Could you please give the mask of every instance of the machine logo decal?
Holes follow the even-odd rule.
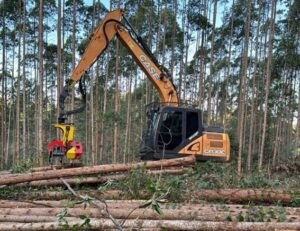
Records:
[[[150,66],[152,65],[147,61],[147,59],[144,55],[140,55],[140,57],[139,57],[141,61],[146,67],[151,74],[155,79],[159,79],[159,75],[156,71],[154,67]]]
[[[204,153],[207,154],[225,154],[225,150],[216,150],[208,149],[204,149]]]

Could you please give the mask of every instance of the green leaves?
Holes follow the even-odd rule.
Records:
[[[83,202],[84,209],[88,207],[87,206],[91,204],[91,202],[93,199],[87,195],[86,194],[83,198],[82,204]]]
[[[144,204],[138,207],[141,208],[146,208],[150,207],[152,209],[160,215],[163,215],[163,211],[162,211],[158,202],[156,199],[152,199],[150,200]]]
[[[115,184],[115,181],[113,180],[109,180],[105,182],[105,183],[98,187],[98,190],[103,191],[107,190],[109,188]]]
[[[58,219],[59,225],[65,228],[68,228],[69,226],[68,222],[65,217],[68,215],[68,209],[66,208],[64,208],[61,212],[56,215],[56,216]]]

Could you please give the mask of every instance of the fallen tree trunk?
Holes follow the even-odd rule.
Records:
[[[278,201],[286,203],[292,202],[293,198],[293,193],[295,193],[299,195],[300,191],[295,192],[289,192],[285,190],[279,189],[273,190],[275,189],[220,189],[218,190],[201,190],[194,192],[190,193],[190,199],[195,200],[195,199],[202,200],[212,201],[217,200],[225,200],[233,202],[249,201],[254,202],[269,202],[271,203],[275,201],[278,202]]]
[[[148,208],[138,208],[140,205],[120,204],[108,204],[108,211],[115,219],[137,219],[135,218],[144,219],[167,220],[175,220],[179,219],[186,220],[220,221],[225,221],[229,219],[233,221],[238,221],[239,218],[248,216],[251,221],[255,216],[250,214],[254,212],[257,213],[264,212],[264,219],[270,221],[277,221],[284,211],[287,220],[300,222],[300,212],[295,208],[287,208],[283,211],[277,211],[275,207],[257,207],[254,209],[249,207],[245,208],[241,206],[222,206],[224,207],[209,205],[196,206],[194,205],[183,205],[180,209],[176,208],[172,208],[165,205],[160,205],[163,212],[161,215],[152,209]],[[55,216],[65,210],[62,208],[58,208],[2,208],[0,211],[0,215],[29,216]],[[68,208],[66,216],[77,217],[84,215],[93,218],[103,218],[98,208],[91,208],[91,207],[84,209],[81,205],[81,208]],[[268,211],[273,213],[268,217]]]
[[[101,165],[89,167],[83,167],[68,169],[55,170],[51,170],[44,172],[37,172],[21,174],[21,175],[4,178],[0,178],[0,185],[9,185],[26,182],[40,180],[44,180],[65,177],[82,176],[86,175],[106,173],[127,171],[131,169],[141,167],[150,168],[154,168],[172,166],[182,166],[196,162],[194,156],[189,156],[183,158],[164,160],[143,162],[127,164],[117,164]]]
[[[66,178],[65,180],[68,184],[73,185],[77,185],[96,184],[100,184],[105,182],[109,180],[119,181],[124,179],[127,175],[125,174],[116,174],[114,175],[108,175],[96,177],[72,178]],[[65,184],[59,179],[52,179],[50,180],[44,180],[34,181],[16,184],[15,186],[18,187],[31,187],[52,186],[60,186]],[[155,170],[148,170],[147,173],[151,175],[168,174],[173,174],[177,175],[186,173],[189,169],[179,168],[175,169],[171,169]]]
[[[268,203],[281,202],[287,204],[293,202],[295,198],[299,197],[300,191],[288,191],[281,189],[223,189],[211,190],[206,189],[197,191],[187,192],[185,196],[186,202],[191,201],[197,201],[201,200],[210,201],[228,201],[236,203],[241,202],[260,202]],[[58,200],[69,198],[71,194],[67,191],[48,191],[44,192],[33,192],[21,194],[28,199],[38,200],[45,199],[60,199]],[[80,190],[79,193],[83,194],[87,193],[92,196],[103,199],[128,199],[128,192],[113,190],[105,191],[101,192],[97,190],[87,190],[89,191]],[[140,191],[140,194],[142,197],[147,195],[147,191]]]
[[[16,222],[20,223],[43,222],[53,222],[58,221],[58,218],[55,216],[26,216],[20,215],[22,216],[10,215],[0,215],[0,222]],[[78,221],[81,219],[74,217],[66,217],[64,218],[68,221]],[[1,224],[0,226],[1,228]]]
[[[68,184],[73,185],[95,184],[100,184],[110,180],[118,181],[123,179],[127,176],[119,174],[117,175],[113,175],[97,177],[93,177],[75,178],[67,178],[65,179]],[[51,186],[61,186],[65,184],[59,179],[52,179],[50,180],[46,180],[34,181],[16,184],[15,186],[18,187],[32,187]]]
[[[81,163],[71,163],[67,164],[61,164],[46,166],[32,168],[28,171],[32,172],[36,172],[47,171],[57,169],[65,169],[72,168],[83,167],[83,164]]]
[[[57,200],[70,199],[74,198],[71,192],[65,190],[63,191],[37,191],[31,192],[33,191],[23,193],[19,193],[18,197],[22,197],[23,199],[30,200]],[[101,199],[123,199],[126,195],[126,193],[119,190],[100,191],[98,190],[78,190],[77,192],[82,195],[88,194],[88,195]]]
[[[246,215],[247,212],[256,211],[256,212],[263,211],[271,211],[274,217],[279,214],[284,212],[289,216],[291,221],[300,221],[300,212],[298,208],[290,207],[282,207],[281,209],[277,206],[259,206],[235,204],[229,204],[223,205],[215,204],[211,204],[177,203],[159,203],[161,209],[169,211],[204,211],[220,213],[221,212],[227,212],[234,218],[239,212],[242,215]],[[62,208],[84,208],[83,203],[78,203],[78,201],[70,201],[66,200],[58,201],[52,201],[44,200],[28,202],[18,201],[0,200],[0,208],[30,208],[28,209],[36,208],[53,208],[57,209]],[[108,209],[118,209],[130,211],[132,209],[140,207],[150,201],[144,200],[106,200],[106,202]],[[95,208],[91,204],[88,208]]]
[[[195,231],[208,230],[217,230],[224,231],[222,230],[247,231],[253,230],[258,231],[263,231],[288,230],[290,231],[295,230],[299,230],[300,222],[296,222],[292,223],[288,222],[279,223],[267,222],[215,222],[199,221],[195,221],[175,220],[177,221],[163,220],[158,221],[156,220],[126,220],[123,225],[123,229],[148,229],[153,230],[157,229],[178,230],[191,230]],[[46,223],[1,223],[0,230],[64,230],[66,229],[63,225],[58,222],[48,222]],[[111,220],[105,219],[94,220],[92,219],[89,224],[90,224],[89,230],[93,229],[100,230],[114,229],[115,227]],[[71,221],[67,223],[69,228],[76,227],[77,230],[84,230],[88,227],[80,227],[83,223],[83,221]]]
[[[171,209],[164,209],[162,215],[160,215],[152,209],[136,209],[132,211],[135,208],[124,208],[121,204],[116,208],[109,208],[108,211],[114,218],[119,219],[126,219],[124,218],[132,219],[152,219],[157,220],[161,219],[172,220],[176,220],[179,218],[185,220],[220,220],[224,221],[228,215],[228,212],[219,211],[221,212],[211,211],[211,207],[202,208],[198,210],[193,209],[189,210]],[[16,208],[12,209],[8,208],[4,208],[0,210],[0,215],[31,216],[55,216],[60,213],[65,209],[61,208]],[[77,217],[84,215],[94,218],[103,218],[98,209],[96,208],[69,208],[66,216]]]
[[[11,174],[11,172],[6,170],[4,171],[0,171],[0,175],[6,175]]]

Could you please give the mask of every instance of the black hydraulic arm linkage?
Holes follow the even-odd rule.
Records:
[[[59,98],[59,105],[60,111],[58,119],[58,123],[65,123],[67,116],[74,114],[80,113],[80,112],[84,111],[86,104],[86,94],[83,84],[84,86],[84,81],[82,77],[79,81],[79,91],[82,97],[82,104],[80,107],[73,110],[67,111],[65,113],[65,101],[68,96],[72,91],[76,83],[76,82],[70,79],[69,78],[66,82],[66,84],[63,88]]]

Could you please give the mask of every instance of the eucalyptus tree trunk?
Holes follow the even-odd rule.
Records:
[[[165,4],[163,14],[163,29],[164,27],[163,34],[162,49],[162,66],[165,66],[166,50],[165,48],[166,44],[166,19],[167,21],[166,16],[166,10],[167,6]]]
[[[5,11],[3,6],[2,17],[2,23],[3,27],[2,36],[2,51],[3,49],[2,56],[2,100],[4,100],[6,96],[6,88],[5,84],[6,78],[6,28]],[[1,135],[1,168],[4,168],[4,163],[7,163],[6,152],[5,153],[6,139],[6,101],[2,104],[1,110],[2,116]]]
[[[250,171],[251,169],[252,156],[253,152],[254,132],[255,128],[254,123],[255,125],[256,109],[257,105],[256,104],[257,91],[256,80],[258,73],[258,57],[259,49],[258,51],[259,45],[260,23],[261,21],[259,16],[258,18],[255,42],[255,54],[254,67],[252,85],[252,95],[251,106],[250,125],[250,129],[248,146],[247,165],[247,170]],[[259,4],[259,15],[261,15],[262,9],[261,4]]]
[[[43,126],[43,75],[44,70],[43,63],[43,3],[44,5],[43,0],[40,0],[39,9],[39,33],[38,37],[39,45],[39,72],[37,84],[37,90],[38,88],[37,96],[38,94],[37,101],[38,104],[37,109],[37,155],[39,164],[42,165],[43,159]]]
[[[119,56],[120,43],[118,39],[116,42],[116,54],[115,73],[115,97],[114,101],[115,101],[114,109],[115,115],[118,115],[119,111],[119,75],[120,75],[119,71],[119,67],[120,63]],[[113,163],[115,163],[117,162],[118,150],[118,122],[114,120],[113,142]]]
[[[99,154],[100,148],[99,146],[101,141],[100,138],[101,131],[99,130],[101,129],[100,125],[100,61],[99,59],[96,63],[96,71],[95,90],[95,132],[96,130],[95,144],[96,162],[98,165],[100,158]],[[97,24],[99,24],[100,18],[100,0],[98,0],[97,3],[96,13],[97,21],[96,19]]]
[[[127,105],[126,120],[125,137],[124,147],[123,154],[123,163],[126,163],[126,155],[128,155],[128,147],[129,141],[128,143],[129,137],[129,133],[131,125],[131,95],[132,77],[132,73],[129,77],[129,81],[127,78],[128,83],[129,82],[127,86],[128,86],[127,95]],[[128,157],[127,158],[128,160]]]
[[[182,4],[183,4],[183,10],[181,16],[182,20],[181,22],[182,30],[183,48],[181,52],[180,61],[180,65],[179,70],[180,68],[179,75],[179,79],[178,96],[181,101],[182,89],[182,84],[183,74],[184,64],[183,59],[184,61],[184,43],[185,35],[184,37],[185,31],[185,20],[186,4],[186,0],[184,0]]]
[[[23,62],[22,60],[23,68],[23,72],[22,70],[23,76],[22,80],[23,84],[23,92],[22,90],[23,98],[23,119],[22,132],[23,132],[22,136],[23,138],[22,143],[23,159],[27,158],[26,157],[27,138],[26,131],[26,117],[27,113],[26,110],[27,106],[26,97],[26,56],[25,58],[26,52],[26,31],[25,33],[26,27],[26,0],[23,0],[23,26],[22,30],[23,38]]]
[[[72,12],[72,71],[71,71],[72,73],[75,68],[75,61],[76,43],[76,3],[77,5],[76,0],[73,0],[72,3],[73,7]],[[71,110],[75,109],[74,108],[74,91],[72,92],[71,101]],[[74,115],[71,115],[71,122],[75,121],[74,120]]]
[[[92,164],[94,166],[97,161],[97,158],[95,148],[95,140],[96,138],[95,133],[94,120],[95,122],[94,109],[94,72],[92,71],[91,75],[90,94],[90,104],[89,102],[90,108],[90,120],[89,120],[91,124],[90,123],[91,131],[90,135],[91,145]],[[95,25],[95,16],[96,12],[95,5],[95,0],[93,0],[93,8],[92,23],[92,27],[91,32],[93,33]]]
[[[153,27],[153,3],[152,3],[149,8],[150,13],[149,22],[149,29],[147,43],[151,51],[152,45]],[[147,105],[151,99],[151,83],[149,79],[147,78],[146,77],[145,86],[145,105]]]
[[[62,77],[62,65],[61,67],[62,61],[61,42],[61,0],[58,0],[58,4],[57,13],[58,17],[57,20],[57,53],[58,57],[57,64],[57,118],[59,115],[60,111],[59,102],[59,98],[62,88],[62,82],[63,84]]]
[[[190,23],[189,25],[188,20],[186,20],[186,24],[188,24],[184,26],[186,26],[186,37],[185,50],[185,54],[184,71],[184,76],[183,80],[184,78],[183,89],[184,87],[183,96],[183,101],[186,102],[187,83],[188,79],[187,81],[187,71],[188,63],[189,47],[190,40],[189,37],[189,31],[190,33],[189,29]]]
[[[296,157],[298,155],[298,151],[300,147],[299,148],[300,142],[300,81],[298,81],[298,113],[297,111],[298,115],[297,120],[296,137],[296,148],[294,157]]]
[[[15,134],[15,162],[16,160],[15,164],[19,164],[20,158],[20,93],[21,73],[21,32],[19,29],[18,34],[18,62],[17,81],[17,85],[16,100],[15,125],[16,123]],[[20,11],[18,12],[19,20],[19,24],[21,21],[21,1],[19,1],[19,9]]]
[[[250,31],[251,15],[251,0],[247,0],[247,14],[245,26],[245,34],[244,45],[242,63],[241,79],[240,84],[240,92],[239,107],[239,111],[240,111],[238,120],[240,131],[238,132],[239,136],[238,143],[239,143],[238,156],[238,174],[242,173],[241,172],[242,160],[243,146],[244,124],[245,105],[246,85],[247,74],[248,62],[248,53],[249,35]]]
[[[259,156],[259,160],[258,167],[260,171],[262,168],[264,152],[265,141],[267,125],[268,102],[269,97],[270,83],[271,72],[272,58],[273,41],[274,35],[274,28],[276,13],[276,4],[277,0],[272,0],[272,7],[270,25],[269,37],[268,48],[268,53],[266,69],[266,74],[265,93],[264,104],[263,125],[262,137],[260,151]]]
[[[177,5],[177,0],[173,0],[173,17],[174,17],[172,21],[172,36],[171,53],[171,59],[170,63],[171,69],[171,76],[173,79],[174,73],[174,57],[175,49],[176,33],[176,27],[177,13],[178,3]]]
[[[214,0],[214,4],[213,19],[212,31],[211,44],[211,48],[210,67],[210,72],[208,82],[208,100],[207,119],[207,123],[209,126],[211,122],[212,106],[212,102],[211,96],[212,92],[213,76],[214,58],[214,49],[215,31],[216,22],[217,8],[217,0]]]
[[[235,17],[234,12],[233,8],[234,8],[235,1],[233,0],[232,5],[232,9],[230,27],[230,31],[229,48],[229,52],[228,50],[229,55],[227,60],[228,66],[226,72],[225,89],[225,100],[224,98],[225,106],[224,114],[222,117],[222,123],[225,130],[227,127],[227,109],[228,91],[229,91],[228,86],[228,82],[231,71],[231,59],[232,51],[233,33],[233,29],[234,15]]]
[[[205,90],[205,86],[204,82],[206,70],[205,72],[206,67],[205,59],[205,57],[206,59],[204,50],[206,50],[207,44],[206,37],[207,29],[205,28],[206,29],[202,29],[201,36],[201,44],[200,51],[201,49],[200,58],[200,68],[199,87],[199,108],[202,109],[203,109],[204,94]],[[204,0],[204,5],[203,14],[206,19],[207,16],[207,0]],[[199,7],[201,7],[200,5]]]
[[[276,159],[278,155],[278,150],[280,139],[281,122],[281,118],[280,115],[277,119],[276,132],[274,142],[273,156],[272,159],[272,164],[274,167],[276,163]]]

